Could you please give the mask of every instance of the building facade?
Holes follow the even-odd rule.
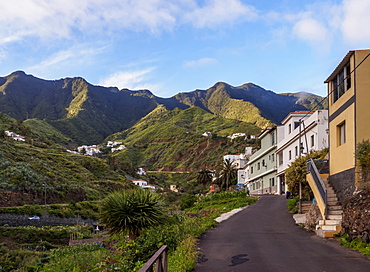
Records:
[[[328,86],[329,122],[329,151],[330,183],[334,187],[340,202],[346,197],[352,195],[356,188],[356,180],[358,181],[355,156],[356,145],[362,141],[370,139],[370,128],[369,124],[370,116],[369,104],[370,98],[370,50],[358,50],[354,51],[349,51],[325,82]]]
[[[250,159],[245,170],[246,183],[251,194],[273,194],[277,193],[276,174],[276,161],[275,154],[277,142],[277,131],[276,127],[270,127],[261,132],[258,138],[261,142],[261,148],[256,152],[250,156]]]
[[[277,128],[278,141],[276,153],[277,163],[277,189],[279,194],[284,193],[287,189],[285,182],[285,171],[298,157],[307,155],[309,152],[321,150],[329,147],[328,138],[328,110],[319,110],[314,112],[292,112],[282,121],[282,125]]]

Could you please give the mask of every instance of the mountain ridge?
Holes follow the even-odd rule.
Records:
[[[156,97],[150,90],[143,90],[133,91],[126,88],[120,90],[116,87],[105,87],[91,84],[81,77],[65,78],[54,80],[45,80],[29,75],[22,71],[16,71],[5,77],[0,77],[0,111],[18,120],[37,119],[44,120],[65,135],[80,144],[99,143],[111,134],[126,130],[148,114],[159,105],[163,105],[170,110],[177,108],[181,110],[196,106],[210,113],[224,118],[238,120],[255,124],[262,128],[278,123],[291,111],[310,109],[310,105],[321,98],[312,94],[307,94],[306,98],[302,99],[296,94],[277,94],[272,91],[266,90],[253,83],[247,83],[237,87],[232,86],[224,82],[218,82],[206,90],[197,89],[190,92],[179,93],[169,98]]]

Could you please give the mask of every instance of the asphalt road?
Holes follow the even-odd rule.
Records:
[[[220,223],[217,227],[206,232],[201,238],[199,245],[199,259],[194,271],[201,272],[233,271],[264,272],[362,272],[370,272],[370,262],[356,251],[339,245],[337,241],[321,238],[301,227],[296,225],[291,215],[287,211],[285,196],[263,195],[257,203],[232,216],[227,220]]]

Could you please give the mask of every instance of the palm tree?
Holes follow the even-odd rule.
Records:
[[[204,190],[206,185],[210,183],[212,180],[212,172],[209,170],[205,168],[203,168],[198,172],[197,179],[198,184],[202,184],[203,186],[203,190]]]
[[[226,186],[226,191],[228,190],[229,186],[233,180],[237,177],[237,170],[235,166],[233,164],[230,159],[227,159],[223,161],[222,168],[219,175],[218,179],[221,184],[220,187],[223,188],[225,184]]]
[[[165,210],[159,194],[147,190],[139,189],[133,189],[129,190],[124,190],[112,193],[102,201],[100,220],[109,230],[110,234],[115,234],[123,232],[127,234],[131,240],[133,240],[140,235],[143,229],[150,227],[159,225],[165,222],[166,218]]]

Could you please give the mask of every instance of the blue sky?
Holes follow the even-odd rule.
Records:
[[[251,82],[276,93],[305,91],[326,96],[326,87],[323,82],[349,50],[370,48],[370,0],[322,0],[318,1],[300,0],[94,0],[25,0],[9,1],[1,0],[0,5],[0,76],[5,76],[16,70],[22,70],[29,74],[46,79],[55,79],[80,76],[92,84],[133,89],[150,89],[156,96],[169,97],[178,93],[208,88],[220,81],[236,86]]]

